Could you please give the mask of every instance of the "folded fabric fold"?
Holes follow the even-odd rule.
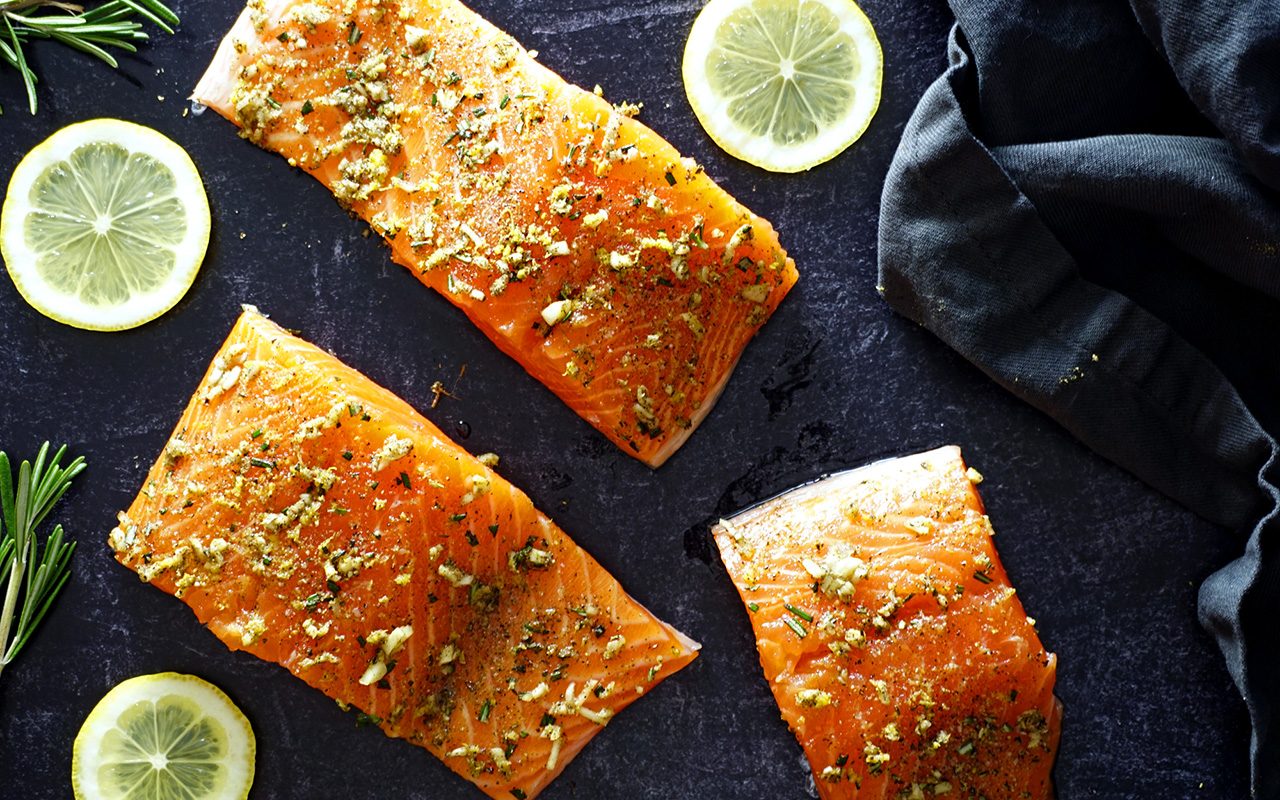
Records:
[[[1191,0],[1150,3],[1134,9],[1088,0],[952,0],[958,23],[949,41],[949,68],[925,94],[908,124],[885,184],[880,223],[880,291],[894,308],[929,329],[1010,391],[1055,418],[1083,442],[1209,520],[1251,533],[1244,554],[1208,579],[1200,593],[1200,620],[1216,637],[1253,720],[1252,783],[1255,797],[1280,799],[1280,639],[1273,624],[1280,608],[1280,500],[1277,445],[1214,362],[1182,335],[1202,320],[1193,298],[1163,299],[1149,289],[1168,274],[1170,291],[1214,280],[1234,291],[1280,295],[1280,209],[1270,120],[1280,120],[1280,83],[1274,80],[1265,99],[1255,79],[1260,42],[1280,41],[1280,15],[1260,19],[1251,36],[1230,29],[1201,39],[1208,52],[1193,51],[1184,25],[1229,25],[1223,14],[1193,11]],[[1209,125],[1246,100],[1271,105],[1243,116],[1226,138]],[[1251,81],[1226,89],[1213,83],[1249,73]]]

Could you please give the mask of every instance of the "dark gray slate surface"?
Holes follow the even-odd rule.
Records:
[[[231,126],[212,114],[183,118],[183,101],[239,8],[232,0],[173,2],[186,22],[177,37],[155,41],[116,75],[78,55],[37,48],[44,84],[40,117],[26,117],[14,75],[0,74],[0,180],[5,181],[21,154],[61,125],[96,116],[118,116],[155,126],[186,146],[205,175],[215,220],[210,252],[193,291],[172,313],[136,331],[110,335],[75,331],[35,315],[0,277],[0,449],[26,454],[45,438],[68,442],[92,464],[56,515],[80,542],[73,581],[29,650],[0,680],[0,798],[67,798],[71,742],[87,712],[112,685],[135,674],[167,670],[197,673],[225,688],[255,724],[259,746],[256,798],[477,798],[481,795],[423,751],[367,728],[279,668],[226,650],[179,601],[143,585],[111,559],[104,542],[116,510],[127,505],[242,303],[249,301],[409,400],[473,452],[498,451],[506,474],[652,609],[705,644],[701,658],[623,714],[586,749],[545,798],[800,798],[813,794],[799,748],[780,720],[756,660],[749,624],[706,536],[706,520],[823,473],[883,456],[955,442],[988,477],[983,489],[1003,557],[1046,644],[1060,655],[1059,692],[1067,710],[1057,775],[1060,798],[1244,798],[1247,721],[1211,642],[1195,623],[1195,585],[1242,546],[1240,538],[1204,523],[1081,447],[1046,418],[1013,400],[931,337],[890,312],[874,293],[876,221],[881,182],[903,123],[924,87],[942,69],[947,13],[941,0],[865,0],[887,54],[884,102],[864,140],[833,163],[801,176],[768,175],[722,155],[698,127],[680,88],[679,57],[699,0],[611,3],[598,0],[479,0],[473,6],[542,54],[541,60],[580,85],[603,84],[610,99],[644,101],[643,119],[779,228],[801,271],[801,282],[748,351],[715,412],[674,460],[656,473],[620,453],[483,338],[446,302],[420,286],[311,179],[236,137]],[[450,382],[466,364],[455,398],[429,411],[431,382]]]

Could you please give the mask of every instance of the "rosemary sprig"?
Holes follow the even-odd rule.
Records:
[[[25,459],[19,467],[16,487],[8,456],[0,450],[0,571],[0,584],[3,588],[3,604],[0,608],[0,673],[18,655],[46,614],[55,598],[70,576],[69,563],[76,543],[64,541],[62,525],[56,525],[41,546],[36,535],[37,528],[69,487],[71,480],[84,469],[84,458],[78,457],[64,468],[59,464],[67,449],[64,445],[49,459],[50,443],[44,442],[33,464]]]
[[[119,65],[107,48],[115,48],[129,52],[138,51],[135,43],[149,39],[137,17],[148,21],[171,35],[179,21],[177,15],[159,0],[111,0],[91,8],[62,0],[0,0],[0,20],[4,21],[0,33],[0,60],[18,70],[24,82],[31,115],[37,111],[36,85],[38,78],[25,53],[24,46],[34,39],[49,39],[90,54],[115,68]]]

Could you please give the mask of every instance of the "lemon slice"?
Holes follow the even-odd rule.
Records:
[[[72,780],[75,800],[244,800],[254,778],[255,738],[247,719],[220,689],[195,676],[173,673],[162,673],[131,678],[114,687],[91,711],[73,743]]]
[[[206,250],[211,226],[206,193],[194,163],[180,146],[152,129],[115,119],[96,119],[63,127],[27,154],[14,171],[0,215],[0,253],[19,292],[39,312],[66,325],[95,330],[119,330],[139,326],[171,309],[191,287]]]
[[[883,61],[881,48],[870,21],[852,0],[710,0],[695,21],[686,44],[682,69],[685,89],[693,109],[707,133],[729,154],[773,172],[800,172],[832,159],[863,134],[879,106]]]

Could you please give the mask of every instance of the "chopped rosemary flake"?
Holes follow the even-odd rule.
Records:
[[[785,609],[805,621],[810,622],[814,621],[812,615],[805,611],[796,607],[789,603],[784,604]]]
[[[311,101],[307,99],[303,104],[301,108],[301,115],[308,115],[314,111],[314,107]]]
[[[468,517],[466,512],[461,512],[450,515],[449,520],[452,522],[459,522],[464,520]]]
[[[510,790],[515,800],[527,800],[527,794],[522,790],[518,788]]]
[[[465,536],[470,546],[474,547],[479,545],[479,540],[471,530],[466,530]]]
[[[340,585],[335,581],[329,578],[326,582],[326,586],[330,592],[334,595],[340,594],[341,589]]]
[[[402,471],[397,479],[397,483],[401,485],[406,489],[411,489],[411,481],[408,473]]]
[[[379,716],[367,714],[363,712],[359,712],[356,717],[356,723],[358,727],[360,727],[379,724],[382,720]]]
[[[804,626],[792,617],[788,616],[783,618],[784,623],[800,638],[805,638],[807,635],[807,631]]]
[[[277,464],[273,461],[256,458],[251,458],[250,461],[251,465],[257,467],[265,469],[274,469]]]
[[[260,438],[264,433],[263,429],[259,428],[251,432],[251,438],[254,439]]]
[[[345,451],[341,454],[343,459],[350,461],[353,457],[353,453],[350,451]]]
[[[287,32],[282,32],[276,37],[279,42],[286,43],[289,41],[289,36]]]
[[[974,573],[974,578],[980,582],[984,584],[988,584],[992,583],[992,578],[982,572],[976,571]]]
[[[668,171],[664,173],[664,177],[669,186],[674,186],[677,181],[672,172]]]
[[[757,612],[759,609],[759,605],[753,602],[748,604],[748,607],[751,612]]]
[[[261,452],[267,452],[270,448],[270,443],[265,442],[260,445],[259,450]]]
[[[323,598],[321,594],[317,593],[314,593],[303,600],[304,609],[313,610],[322,602]],[[264,563],[266,563],[266,558],[264,555]]]
[[[492,524],[487,527],[492,536],[496,536],[499,530],[499,524]]]
[[[481,707],[476,718],[481,722],[487,722],[490,716],[494,704],[492,700],[486,700]]]
[[[268,95],[266,98],[266,101],[268,105],[275,109],[281,108],[280,103],[273,98]]]
[[[505,94],[499,103],[499,109],[505,109],[510,101],[510,97]]]
[[[362,33],[356,24],[352,23],[349,32],[347,39],[349,45],[354,45],[359,41],[362,36]]]

